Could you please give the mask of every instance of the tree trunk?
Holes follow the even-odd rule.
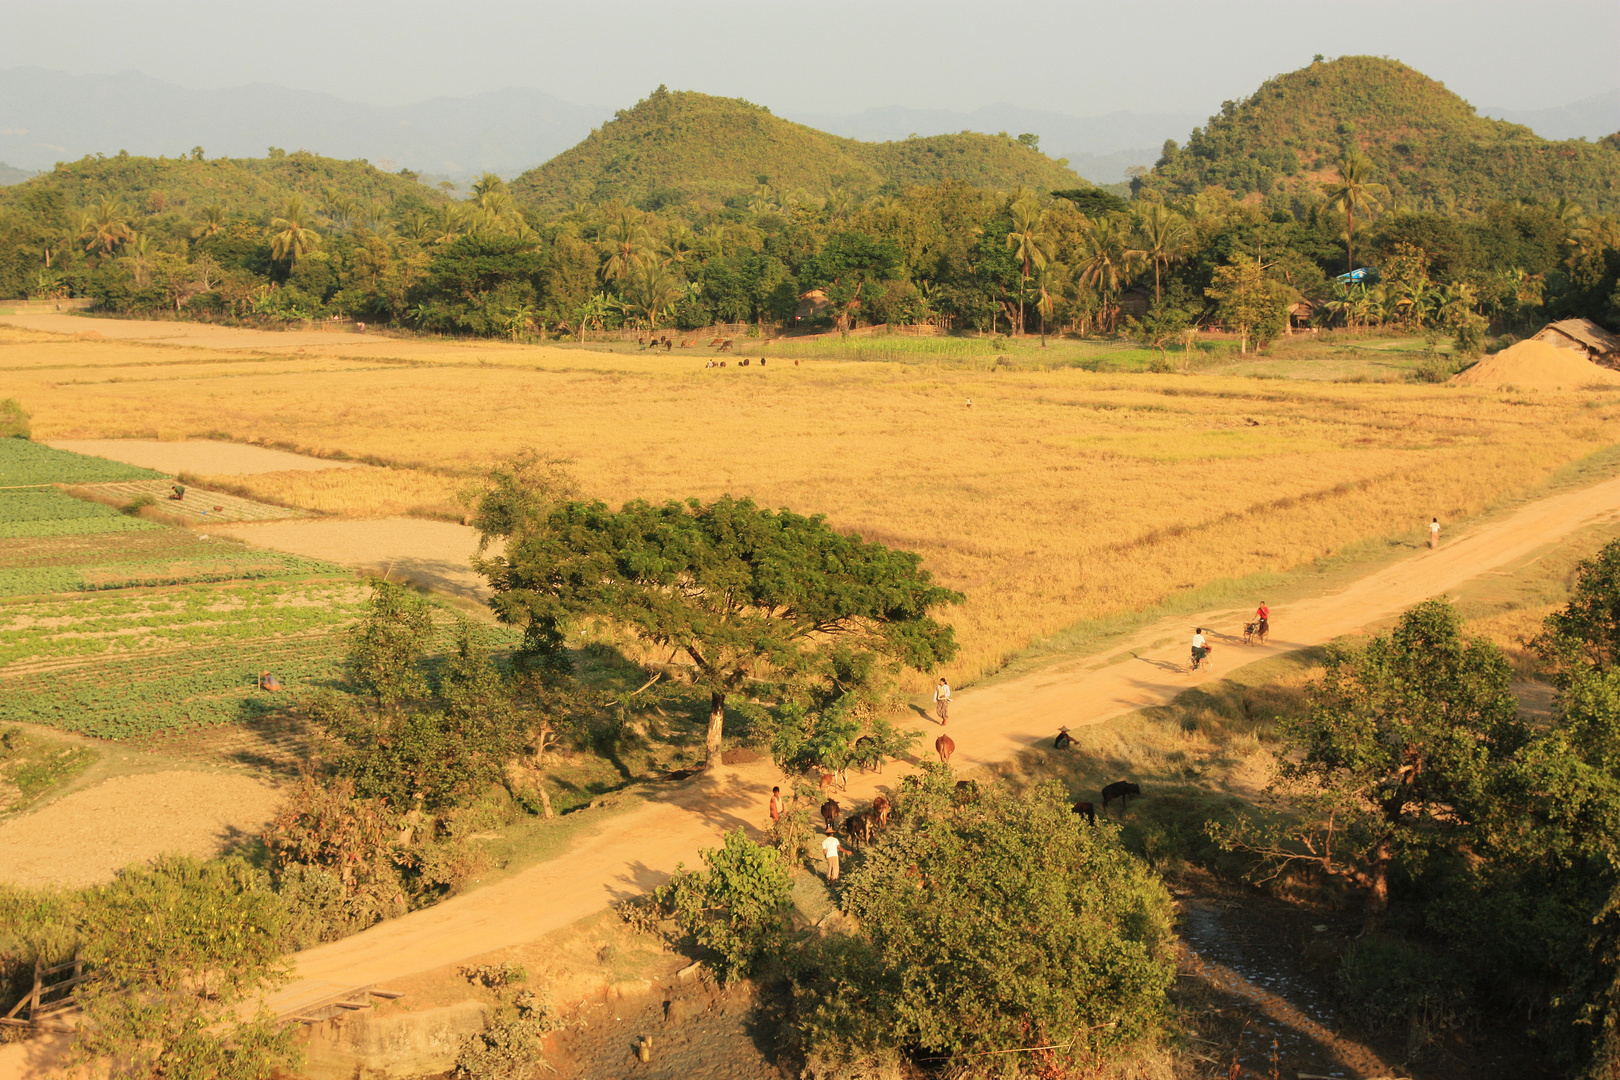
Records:
[[[714,691],[711,696],[711,709],[705,738],[706,756],[706,768],[713,769],[722,764],[721,760],[725,697],[724,692]]]

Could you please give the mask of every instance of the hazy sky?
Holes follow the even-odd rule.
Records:
[[[749,99],[783,112],[844,113],[882,105],[968,109],[1001,101],[1084,116],[1113,111],[1213,111],[1223,99],[1245,96],[1269,75],[1305,65],[1315,53],[1389,55],[1439,79],[1476,105],[1528,109],[1560,105],[1620,86],[1611,51],[1620,37],[1620,3],[1615,0],[1162,0],[1132,3],[846,0],[733,3],[627,0],[591,3],[433,2],[119,0],[115,2],[0,1],[0,66],[34,65],[73,72],[135,70],[194,89],[273,81],[383,105],[525,85],[577,103],[629,106],[660,84]]]

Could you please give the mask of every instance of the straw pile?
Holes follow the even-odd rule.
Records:
[[[1620,385],[1620,373],[1593,363],[1577,351],[1557,347],[1541,341],[1525,340],[1486,358],[1455,377],[1454,381],[1463,384],[1493,387],[1511,386],[1521,388],[1576,390],[1593,384]]]

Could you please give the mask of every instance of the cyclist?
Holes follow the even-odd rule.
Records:
[[[1211,650],[1211,646],[1207,642],[1205,638],[1203,628],[1199,627],[1195,629],[1191,644],[1191,655],[1193,671],[1204,664]]]

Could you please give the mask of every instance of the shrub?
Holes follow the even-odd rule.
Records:
[[[846,910],[860,921],[857,935],[823,942],[808,953],[794,975],[798,1029],[811,1056],[882,1061],[909,1047],[958,1059],[1043,1042],[1068,1043],[1068,1053],[1084,1056],[1155,1032],[1166,1013],[1165,994],[1174,977],[1171,901],[1157,877],[1120,845],[1117,828],[1082,826],[1059,785],[1045,785],[1022,797],[989,787],[975,800],[955,800],[951,771],[937,766],[904,784],[896,802],[896,824],[845,878]]]
[[[714,965],[723,982],[751,974],[762,960],[781,951],[785,938],[785,918],[790,896],[789,873],[775,850],[750,842],[741,828],[726,835],[723,847],[700,852],[708,871],[691,872],[678,865],[669,882],[654,892],[655,901],[696,944],[714,954]]]
[[[540,1071],[555,1072],[545,1057],[543,1040],[545,1035],[564,1026],[548,995],[524,988],[528,972],[518,964],[464,966],[459,973],[471,982],[494,991],[497,998],[485,1030],[466,1039],[457,1058],[454,1075],[459,1080],[525,1080]]]
[[[1389,937],[1371,936],[1358,941],[1345,953],[1336,976],[1336,990],[1345,1016],[1375,1032],[1408,1030],[1408,1049],[1413,1052],[1436,1036],[1460,1025],[1468,1017],[1468,995],[1462,970],[1453,960]]]
[[[0,438],[14,437],[28,440],[31,434],[30,420],[31,416],[16,399],[8,398],[0,402]]]

